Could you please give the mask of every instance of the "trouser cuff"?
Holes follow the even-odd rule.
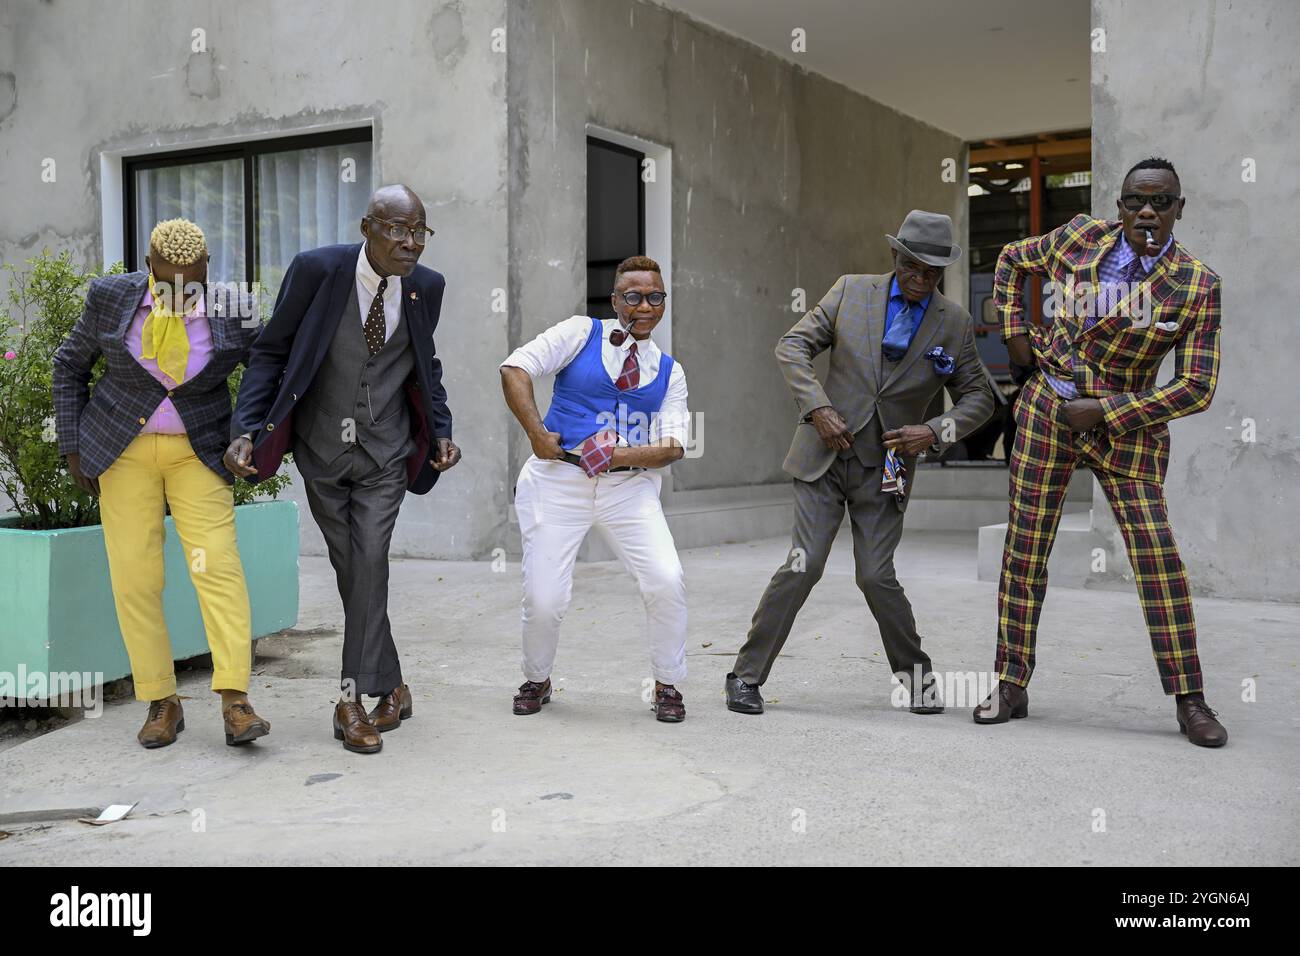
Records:
[[[147,682],[133,681],[136,700],[147,701],[161,700],[176,694],[177,686],[175,675],[174,674],[167,678]]]

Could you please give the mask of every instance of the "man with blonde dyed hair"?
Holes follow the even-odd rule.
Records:
[[[221,463],[232,409],[226,379],[245,358],[257,327],[246,328],[239,317],[252,314],[252,303],[207,287],[208,252],[202,229],[186,219],[161,221],[152,232],[145,271],[101,277],[90,284],[83,314],[54,357],[53,382],[58,446],[73,479],[87,494],[98,495],[119,626],[130,658],[137,698],[151,703],[138,739],[146,749],[170,745],[185,727],[162,605],[164,518],[169,507],[186,554],[204,554],[202,570],[191,569],[213,662],[212,690],[221,693],[226,743],[237,746],[267,734],[271,725],[256,714],[247,698],[251,661],[251,622],[247,590],[236,541],[231,478]],[[105,373],[91,391],[91,371],[102,354]]]

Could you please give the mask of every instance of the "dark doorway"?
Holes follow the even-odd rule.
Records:
[[[587,138],[587,309],[590,316],[603,319],[615,317],[610,300],[617,265],[625,258],[643,253],[645,240],[645,192],[641,175],[644,153],[592,137]]]

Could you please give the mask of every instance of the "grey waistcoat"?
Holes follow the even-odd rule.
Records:
[[[402,315],[393,333],[379,352],[371,357],[364,336],[355,281],[333,338],[313,381],[295,411],[295,434],[318,457],[328,463],[357,443],[377,465],[384,465],[399,457],[407,457],[414,448],[410,440],[410,415],[404,387],[415,367],[406,318]]]

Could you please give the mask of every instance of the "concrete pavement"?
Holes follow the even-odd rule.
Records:
[[[325,559],[303,558],[300,629],[263,640],[251,695],[274,732],[250,748],[224,746],[217,700],[201,671],[183,678],[187,729],[171,748],[145,752],[133,741],[145,708],[133,700],[0,753],[0,813],[140,801],[132,818],[97,829],[75,822],[1,825],[0,862],[7,864],[292,863],[1139,864],[1294,864],[1300,861],[1300,782],[1295,704],[1300,698],[1300,606],[1205,599],[1196,603],[1209,696],[1232,736],[1218,752],[1192,747],[1178,734],[1171,701],[1161,693],[1134,592],[1051,589],[1044,612],[1029,719],[995,727],[975,726],[966,705],[932,717],[894,709],[878,634],[853,579],[850,541],[844,533],[765,690],[769,712],[756,718],[726,712],[720,687],[766,580],[784,557],[785,539],[684,551],[691,615],[685,724],[657,724],[641,695],[647,668],[641,605],[633,583],[616,563],[580,565],[555,675],[556,699],[536,718],[513,717],[509,701],[518,682],[518,564],[494,572],[489,562],[397,561],[393,567],[393,617],[408,681],[415,692],[415,715],[373,756],[349,755],[331,736],[342,613]],[[979,671],[992,665],[996,586],[976,580],[976,534],[906,534],[896,561],[931,656],[940,670]],[[1246,678],[1256,682],[1256,702],[1241,700]]]

